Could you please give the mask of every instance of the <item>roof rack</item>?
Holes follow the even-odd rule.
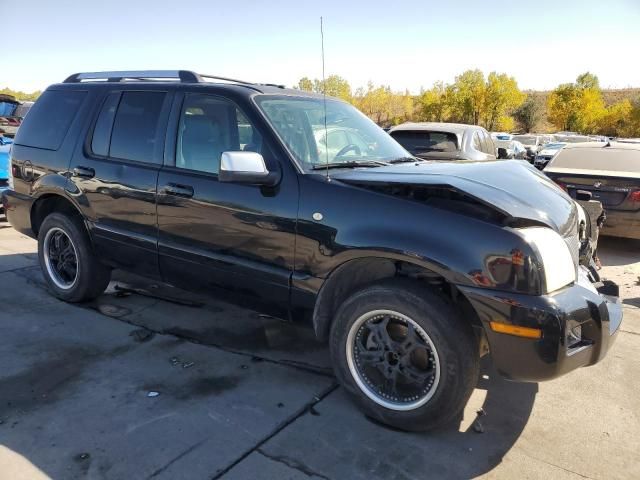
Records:
[[[199,74],[192,71],[184,70],[144,70],[140,71],[116,71],[76,73],[65,79],[63,83],[79,83],[85,80],[104,80],[110,82],[119,82],[129,80],[153,80],[168,79],[179,80],[180,83],[203,83],[207,79],[212,79],[247,85],[254,85],[254,83],[225,77],[205,74]]]

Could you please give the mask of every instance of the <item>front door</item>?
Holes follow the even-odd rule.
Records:
[[[163,280],[190,289],[225,290],[227,299],[270,311],[275,315],[285,315],[288,309],[290,276],[293,270],[295,232],[298,198],[298,184],[295,172],[274,155],[274,150],[249,117],[233,102],[224,96],[196,93],[187,93],[176,98],[171,123],[175,123],[175,153],[160,172],[158,182],[159,261]],[[280,169],[281,181],[275,188],[218,182],[221,153],[226,151],[254,151],[262,154],[269,169]]]
[[[87,134],[86,142],[78,146],[70,166],[72,194],[76,197],[84,215],[88,220],[97,254],[113,265],[148,276],[159,277],[157,245],[156,191],[158,173],[162,165],[164,145],[164,134],[171,105],[171,94],[164,89],[148,89],[144,91],[124,87],[105,91],[102,104]]]

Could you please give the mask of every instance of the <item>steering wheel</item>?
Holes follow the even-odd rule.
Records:
[[[358,145],[354,144],[349,144],[344,147],[336,154],[335,158],[338,158],[345,155],[347,153],[351,151],[353,151],[357,156],[361,156],[362,152]]]

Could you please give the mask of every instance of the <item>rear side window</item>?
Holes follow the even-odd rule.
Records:
[[[95,126],[91,145],[91,149],[94,154],[102,156],[108,156],[109,152],[109,146],[113,123],[120,98],[120,92],[113,92],[107,96],[97,120]]]
[[[76,115],[86,96],[86,91],[68,90],[49,90],[44,92],[33,106],[16,134],[15,144],[55,151],[59,149]]]
[[[124,91],[122,95],[117,110],[112,130],[109,152],[109,157],[150,163],[157,162],[161,160],[157,152],[162,147],[162,143],[159,127],[160,116],[166,94],[162,92],[130,92]]]

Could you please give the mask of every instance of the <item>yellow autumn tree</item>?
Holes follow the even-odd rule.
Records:
[[[606,113],[604,102],[597,77],[587,72],[579,76],[575,83],[562,84],[552,91],[548,98],[547,103],[548,120],[554,125],[562,130],[576,131],[582,133],[590,133],[596,130],[600,121]]]
[[[487,79],[484,95],[483,116],[482,124],[489,130],[512,130],[514,126],[513,118],[510,115],[522,104],[526,97],[519,89],[515,79],[505,74],[499,74],[495,72],[491,72]]]

